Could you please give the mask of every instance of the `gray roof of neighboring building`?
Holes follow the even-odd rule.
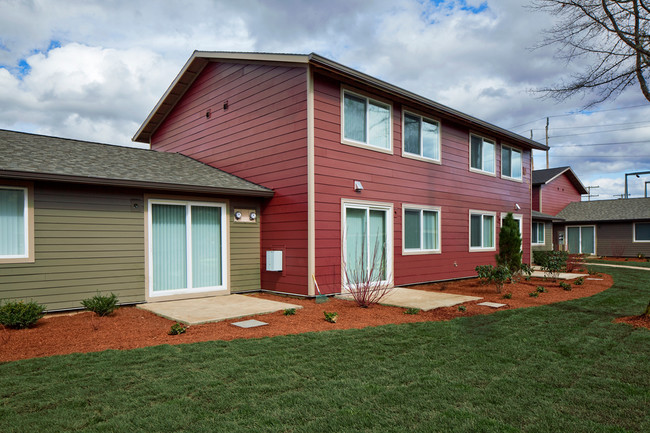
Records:
[[[532,171],[531,181],[533,186],[541,185],[549,183],[561,175],[565,173],[574,186],[582,194],[588,194],[588,192],[577,176],[569,166],[553,168]]]
[[[138,187],[151,189],[220,194],[269,197],[273,195],[272,190],[240,178],[180,154],[155,151],[75,140],[4,130],[0,130],[0,176],[13,178]]]
[[[533,220],[538,220],[559,221],[563,221],[563,219],[557,216],[555,216],[543,213],[538,211],[533,210],[532,209],[531,214]]]
[[[566,206],[557,216],[563,218],[567,222],[593,222],[650,220],[650,198],[633,198],[629,199],[625,199],[603,200],[583,202],[573,202]]]

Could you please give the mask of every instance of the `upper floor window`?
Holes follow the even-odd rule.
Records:
[[[404,207],[404,214],[403,230],[404,234],[404,252],[440,252],[440,212],[438,208],[426,208]]]
[[[650,223],[634,223],[634,242],[650,242]]]
[[[28,199],[28,189],[24,187],[8,187],[0,186],[0,259],[24,259],[29,257],[29,250]]]
[[[495,151],[496,147],[494,141],[475,135],[470,135],[470,165],[471,169],[491,174],[495,174]]]
[[[415,156],[440,162],[440,127],[439,122],[416,115],[404,112],[404,154]]]
[[[345,91],[343,94],[343,139],[354,144],[359,144],[387,150],[391,149],[391,110],[389,105],[355,94]]]
[[[517,149],[506,146],[502,146],[501,155],[501,173],[502,177],[505,177],[520,180],[522,179],[522,160],[521,151]]]

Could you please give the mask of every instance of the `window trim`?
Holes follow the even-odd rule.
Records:
[[[441,241],[441,208],[437,206],[427,206],[407,204],[402,203],[402,256],[413,255],[438,254],[442,254]],[[422,211],[432,211],[437,212],[436,243],[439,247],[435,249],[425,249],[421,248],[415,249],[406,249],[405,244],[406,231],[405,228],[405,216],[406,210],[419,210],[421,215],[420,220],[421,231],[420,232],[420,245],[422,245],[423,237],[422,239],[423,233],[422,226],[423,222],[422,215]]]
[[[490,211],[476,210],[470,209],[468,219],[468,240],[469,252],[483,252],[496,251],[497,241],[496,225],[497,217],[497,212]],[[483,216],[492,216],[493,218],[492,230],[493,232],[494,245],[491,247],[473,247],[471,244],[471,219],[472,215],[481,215],[481,227],[483,227]],[[481,239],[483,239],[483,232],[481,232]]]
[[[34,211],[34,190],[33,183],[29,182],[18,182],[1,180],[0,183],[0,189],[22,190],[25,191],[24,198],[24,212],[25,254],[13,256],[0,256],[0,264],[13,263],[35,263]]]
[[[582,241],[581,243],[582,235],[582,227],[589,227],[593,228],[594,240],[594,253],[588,255],[596,255],[597,251],[597,233],[595,224],[586,224],[584,225],[569,225],[565,226],[564,230],[564,234],[565,244],[568,252],[569,250],[568,233],[568,229],[576,227],[580,229],[579,231],[580,237],[579,241],[580,251],[578,254],[589,254],[582,252]]]
[[[468,145],[469,147],[469,171],[477,173],[491,176],[496,177],[497,159],[497,141],[493,139],[474,133],[470,132]],[[487,171],[485,170],[472,167],[472,147],[471,142],[472,136],[480,138],[484,142],[489,142],[493,144],[494,152],[494,172]]]
[[[392,287],[394,283],[394,226],[393,222],[394,208],[393,203],[389,202],[368,201],[349,199],[341,199],[341,235],[340,239],[341,247],[341,285],[342,291],[349,291],[350,287],[346,280],[344,269],[345,257],[347,256],[346,227],[346,209],[348,208],[381,210],[386,212],[386,272],[387,280],[381,282],[386,283]]]
[[[340,133],[341,143],[343,144],[388,154],[393,154],[393,106],[391,102],[374,97],[369,96],[366,94],[351,90],[347,87],[341,86],[340,101]],[[378,147],[365,142],[361,142],[351,139],[345,138],[345,94],[349,94],[355,97],[364,99],[368,102],[373,102],[387,107],[389,111],[389,125],[388,138],[389,148],[384,148]]]
[[[404,109],[403,108],[401,117],[402,135],[402,157],[436,164],[442,164],[442,152],[441,133],[442,125],[441,121],[421,114],[415,111]],[[437,159],[427,157],[408,152],[405,150],[406,146],[405,140],[406,140],[404,131],[405,129],[405,115],[409,115],[419,118],[422,123],[425,120],[431,123],[436,123],[438,127],[438,154],[439,158]],[[421,141],[420,145],[422,145],[422,136]]]
[[[500,169],[501,178],[512,181],[519,182],[523,182],[523,154],[524,154],[523,150],[510,145],[501,144],[501,171]],[[503,174],[503,149],[508,147],[511,151],[517,151],[520,155],[520,170],[521,176],[517,178],[517,177],[508,176]],[[511,161],[511,168],[512,166],[512,159]]]
[[[639,224],[649,224],[650,226],[650,222],[634,222],[633,225],[633,243],[650,243],[650,239],[646,240],[637,240],[636,235],[636,225]]]
[[[545,237],[546,223],[544,222],[539,222],[534,221],[532,222],[531,223],[531,245],[535,245],[537,246],[544,245],[546,244],[545,240],[546,236]],[[540,225],[539,224],[543,225],[543,229],[542,232],[544,240],[541,242],[539,242],[539,235],[538,238],[538,242],[533,242],[532,239],[532,235],[535,231],[534,226],[536,224]]]
[[[219,292],[228,291],[230,280],[229,263],[229,231],[228,204],[224,201],[216,201],[188,199],[146,198],[147,204],[146,226],[147,258],[146,266],[147,272],[146,290],[147,298],[160,298],[180,295],[185,298],[189,295],[210,292]],[[222,273],[221,278],[222,284],[218,286],[204,287],[200,288],[188,287],[180,289],[167,290],[160,292],[154,292],[153,287],[153,248],[152,223],[152,208],[154,204],[185,206],[186,223],[186,251],[191,252],[192,245],[191,240],[191,206],[198,206],[217,207],[221,208],[221,265]],[[192,260],[191,253],[186,255],[188,274],[185,279],[188,284],[192,282],[191,270]]]

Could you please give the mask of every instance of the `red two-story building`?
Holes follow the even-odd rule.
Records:
[[[133,140],[149,144],[153,150],[179,153],[273,190],[275,194],[261,206],[261,289],[311,296],[315,294],[314,275],[322,293],[338,293],[346,284],[343,268],[378,272],[376,278],[398,285],[475,276],[475,265],[493,263],[497,251],[500,222],[511,211],[520,224],[524,246],[531,245],[531,149],[547,149],[543,145],[320,56],[251,53],[195,52],[135,135]],[[525,247],[524,260],[530,262],[530,247]]]

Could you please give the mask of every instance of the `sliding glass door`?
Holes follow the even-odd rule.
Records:
[[[225,244],[224,239],[225,217],[225,205],[221,204],[188,202],[153,201],[149,203],[149,280],[150,296],[155,296],[197,292],[212,290],[225,289]]]
[[[569,253],[574,254],[595,254],[595,226],[569,226],[567,229],[567,244],[569,249]]]

